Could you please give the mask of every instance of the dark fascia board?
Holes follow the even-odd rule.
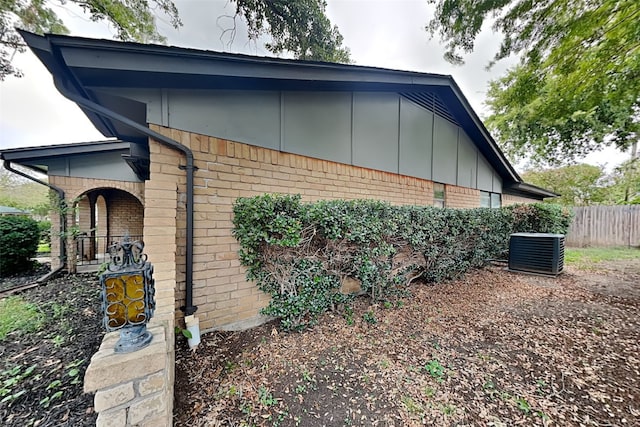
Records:
[[[505,193],[514,195],[528,197],[532,197],[541,200],[545,198],[553,198],[558,197],[561,195],[539,187],[523,182],[517,182],[510,185],[503,190]]]
[[[55,47],[60,49],[67,67],[83,68],[108,68],[114,71],[122,70],[151,72],[158,71],[172,74],[205,75],[215,74],[221,76],[246,77],[254,79],[285,79],[315,81],[342,81],[423,85],[449,85],[448,80],[452,80],[451,76],[446,75],[394,70],[376,67],[265,57],[207,51],[178,47],[75,37],[59,35],[41,35]],[[87,55],[87,49],[93,52]],[[215,68],[211,65],[216,61]]]
[[[132,143],[123,141],[108,140],[104,141],[87,142],[42,146],[29,147],[0,150],[0,158],[20,164],[21,161],[25,161],[36,162],[40,159],[65,156],[79,154],[86,154],[113,151],[131,150]]]
[[[105,86],[137,84],[146,87],[168,88],[186,86],[192,88],[204,87],[211,88],[214,81],[232,88],[288,90],[372,90],[404,92],[434,90],[452,94],[446,98],[456,104],[454,109],[462,116],[461,124],[469,134],[475,136],[480,150],[496,169],[506,184],[522,182],[520,177],[499,148],[451,76],[445,75],[393,70],[383,68],[243,55],[174,47],[55,35],[38,36],[30,33],[21,32],[30,47],[34,38],[46,39],[58,62],[56,67],[48,67],[52,73],[64,73],[83,89],[83,93],[90,93],[91,87],[101,83]],[[100,125],[90,116],[95,125],[102,131]],[[37,40],[37,44],[42,44],[42,40]]]
[[[48,171],[48,163],[50,159],[79,155],[93,154],[98,155],[109,152],[121,152],[123,159],[141,180],[147,180],[149,176],[149,154],[143,145],[138,143],[115,140],[87,142],[20,148],[0,150],[0,158],[20,165],[46,175]]]

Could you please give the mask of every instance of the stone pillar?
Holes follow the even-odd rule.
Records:
[[[138,426],[159,427],[172,426],[173,376],[173,361],[168,350],[169,343],[166,338],[164,325],[152,321],[149,325],[149,330],[153,335],[153,340],[149,346],[136,352],[121,354],[114,353],[114,348],[119,336],[119,331],[106,334],[99,350],[92,358],[84,379],[84,392],[89,393],[95,392],[94,407],[98,415],[96,427],[123,427]]]

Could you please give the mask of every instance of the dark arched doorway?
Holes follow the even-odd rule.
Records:
[[[76,206],[75,222],[73,231],[76,251],[75,258],[77,267],[96,266],[108,260],[108,247],[114,243],[121,241],[126,237],[135,240],[142,240],[143,228],[144,208],[141,202],[134,196],[126,191],[110,188],[101,188],[88,191],[77,201]]]

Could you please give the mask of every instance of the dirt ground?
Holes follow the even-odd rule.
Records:
[[[26,334],[15,332],[9,334],[4,341],[0,341],[0,426],[5,427],[95,426],[96,416],[93,410],[93,395],[84,394],[82,384],[84,373],[92,355],[96,352],[104,334],[101,323],[98,280],[94,274],[84,275],[63,275],[42,286],[22,292],[18,296],[38,307],[43,323],[38,332]],[[48,271],[48,266],[39,266],[35,271],[24,275],[0,279],[0,291],[17,285],[29,283]]]
[[[205,334],[201,345],[193,354],[180,339],[176,355],[175,426],[261,425],[268,426],[418,426],[509,426],[520,425],[559,426],[640,426],[640,258],[598,265],[593,271],[569,270],[558,278],[513,274],[496,267],[471,272],[463,280],[437,285],[415,285],[412,297],[370,307],[365,299],[357,302],[353,315],[327,314],[315,329],[302,333],[282,333],[275,322],[244,332]]]

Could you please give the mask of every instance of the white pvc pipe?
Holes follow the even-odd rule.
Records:
[[[192,337],[188,339],[188,345],[191,350],[195,350],[201,341],[199,323],[199,319],[193,315],[185,316],[186,329],[190,332]]]

